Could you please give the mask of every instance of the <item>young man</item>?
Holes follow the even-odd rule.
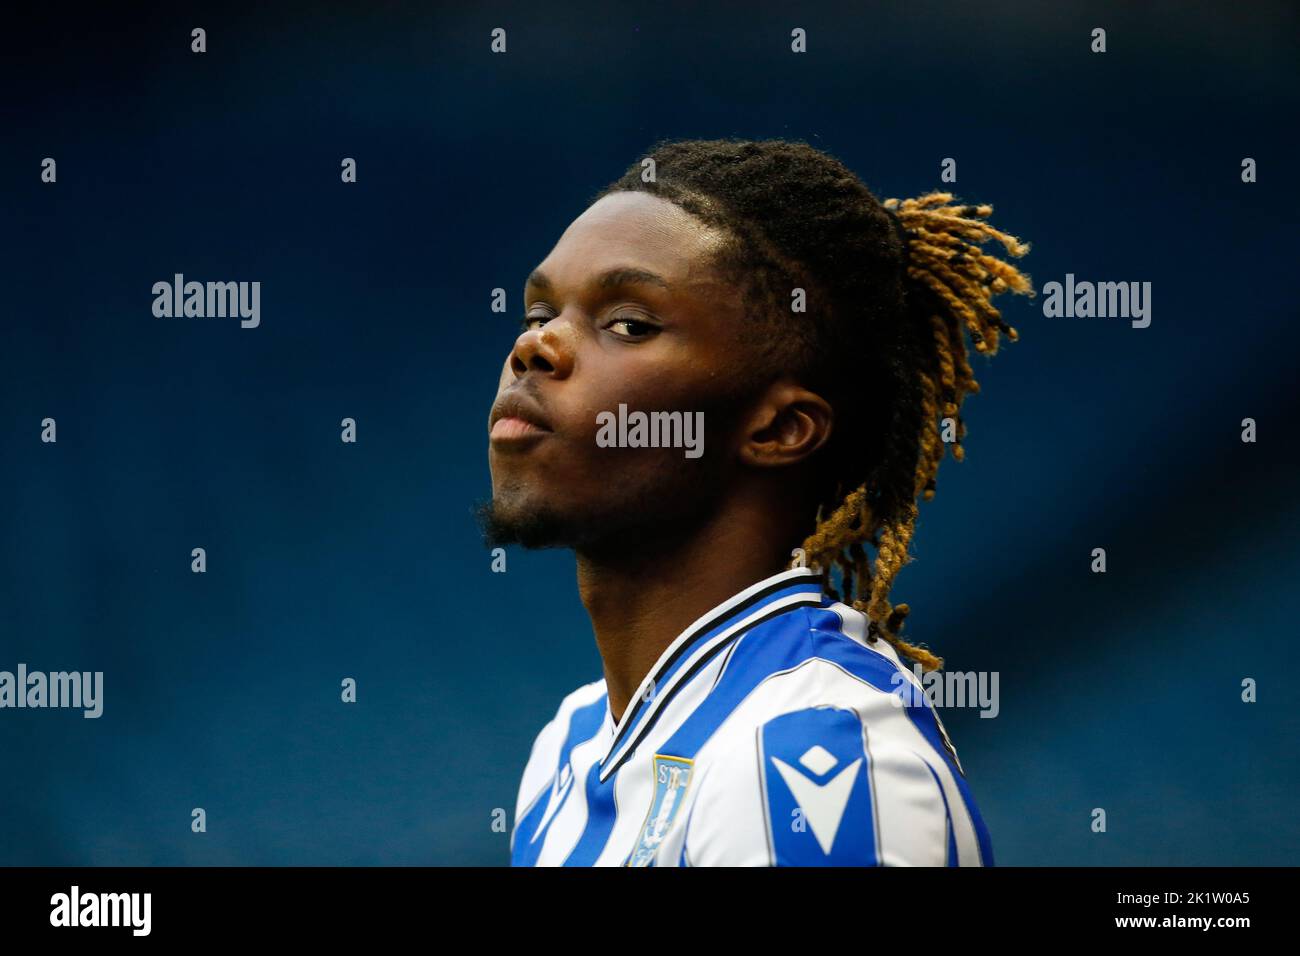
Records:
[[[982,221],[990,207],[950,205],[948,193],[883,204],[839,161],[802,143],[688,140],[661,144],[597,197],[527,279],[523,328],[507,358],[489,420],[493,501],[483,516],[488,542],[574,549],[580,590],[602,658],[604,678],[571,692],[536,739],[520,785],[511,845],[515,865],[992,865],[991,843],[947,733],[900,654],[933,669],[942,661],[898,636],[908,606],[888,603],[889,586],[906,558],[919,498],[932,495],[936,469],[948,443],[960,459],[961,401],[975,388],[963,336],[990,355],[1010,329],[989,302],[997,291],[1032,292],[1027,277],[978,248],[991,237],[1019,256],[1028,248]]]

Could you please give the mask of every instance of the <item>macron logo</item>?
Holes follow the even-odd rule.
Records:
[[[831,779],[820,785],[777,757],[771,757],[772,761],[804,813],[807,822],[824,853],[829,854],[837,833],[862,760],[858,758]],[[812,773],[822,776],[829,772],[839,762],[826,750],[819,745],[810,748],[798,761]]]
[[[78,885],[72,885],[70,893],[55,893],[50,900],[52,907],[50,922],[53,927],[131,927],[135,936],[148,936],[151,928],[151,893],[120,893],[80,894]]]

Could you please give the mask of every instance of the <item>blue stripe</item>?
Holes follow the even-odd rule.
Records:
[[[592,866],[609,840],[617,818],[615,791],[618,775],[613,775],[604,785],[599,781],[600,767],[599,762],[595,762],[589,770],[585,783],[588,809],[588,819],[580,838],[564,862],[564,866]]]
[[[560,771],[568,765],[574,748],[580,744],[589,740],[599,731],[604,721],[606,709],[606,695],[602,694],[600,698],[590,704],[578,708],[570,715],[568,731],[557,761],[555,774],[551,781],[552,789]],[[535,866],[545,840],[546,830],[538,835],[536,840],[532,842],[532,836],[544,814],[550,798],[548,792],[543,792],[523,819],[516,821],[516,838],[512,853],[511,866]],[[570,783],[569,788],[547,825],[547,831],[574,789],[581,784],[576,778]]]
[[[945,791],[934,769],[928,763],[924,764],[930,772],[942,797],[945,810],[945,821],[947,832],[948,847],[947,852],[947,867],[959,867],[958,855],[955,838],[955,832]]]

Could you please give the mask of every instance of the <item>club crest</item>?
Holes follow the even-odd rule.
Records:
[[[680,810],[692,773],[693,761],[684,758],[656,754],[651,765],[655,789],[647,817],[636,845],[626,864],[631,867],[654,866],[654,859],[660,845]]]

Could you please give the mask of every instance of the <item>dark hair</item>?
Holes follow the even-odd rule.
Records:
[[[897,573],[907,561],[920,498],[932,498],[937,470],[947,444],[960,461],[965,427],[960,410],[966,394],[978,391],[966,350],[966,335],[979,353],[994,355],[1002,337],[1017,338],[990,300],[1003,291],[1034,295],[1028,276],[979,248],[989,238],[1001,242],[1010,256],[1022,256],[1030,247],[984,223],[992,207],[954,204],[951,193],[934,192],[915,199],[879,201],[862,181],[836,158],[805,143],[782,140],[663,140],[619,178],[592,198],[634,189],[661,197],[729,235],[713,265],[740,290],[753,327],[748,341],[759,381],[789,373],[830,400],[836,414],[815,526],[803,545],[807,564],[826,569],[828,592],[868,615],[870,640],[883,635],[903,654],[930,669],[942,666],[941,658],[898,637],[908,605],[891,606],[887,598]],[[795,311],[796,290],[802,290],[806,311]]]

